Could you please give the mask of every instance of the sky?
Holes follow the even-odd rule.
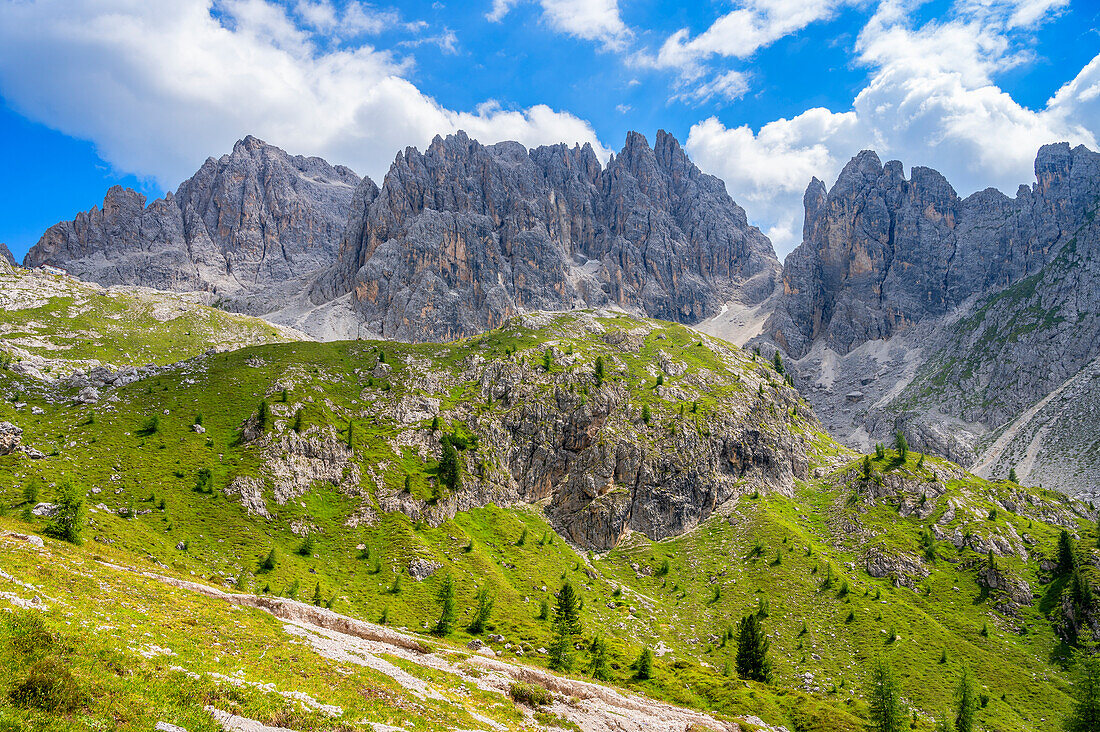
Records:
[[[102,202],[107,187],[118,183],[157,198],[193,174],[206,158],[226,153],[248,133],[296,154],[317,155],[381,182],[398,151],[462,129],[485,144],[512,138],[526,145],[590,142],[605,160],[636,129],[652,141],[658,128],[675,134],[699,168],[718,177],[783,257],[801,242],[803,192],[814,175],[830,185],[845,163],[861,149],[874,148],[882,159],[937,168],[963,196],[991,185],[1013,195],[1019,185],[1033,182],[1033,157],[1041,144],[1065,140],[1097,149],[1100,138],[1100,2],[1093,0],[703,0],[679,3],[638,0],[450,0],[367,3],[355,0],[0,0],[0,237],[20,259],[47,227]]]

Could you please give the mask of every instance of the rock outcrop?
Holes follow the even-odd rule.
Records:
[[[0,263],[10,266],[16,266],[17,262],[6,244],[0,241]]]
[[[725,300],[757,303],[772,291],[778,264],[768,239],[747,223],[745,212],[729,198],[721,181],[697,170],[672,136],[661,131],[652,149],[641,134],[630,133],[620,154],[603,167],[591,147],[557,145],[528,150],[514,141],[485,146],[461,133],[435,140],[423,153],[411,147],[398,155],[379,192],[366,182],[357,194],[334,280],[313,294],[320,301],[351,291],[357,313],[371,331],[387,338],[416,341],[449,339],[498,326],[510,316],[527,311],[613,305],[635,313],[692,324],[716,313]]]
[[[340,239],[360,178],[347,167],[330,165],[322,159],[292,156],[249,135],[235,144],[231,154],[209,160],[174,192],[147,205],[143,194],[116,185],[107,192],[103,205],[77,215],[76,219],[51,226],[26,256],[25,266],[48,264],[64,267],[76,276],[105,285],[124,284],[179,291],[202,290],[215,292],[229,300],[240,300],[242,308],[264,313],[281,303],[270,301],[269,288],[331,265],[335,261]]]
[[[10,422],[5,421],[0,423],[0,456],[9,455],[19,450],[23,434],[23,430]]]

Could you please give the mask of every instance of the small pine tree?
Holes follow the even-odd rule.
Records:
[[[605,368],[602,356],[597,356],[594,368],[594,375],[597,388],[598,387],[602,386],[605,376]]]
[[[757,614],[753,613],[742,618],[739,625],[737,651],[735,661],[737,672],[740,678],[768,683],[771,669],[767,654],[770,643],[764,632]]]
[[[1076,566],[1076,549],[1074,541],[1072,537],[1067,530],[1063,529],[1060,533],[1058,545],[1058,556],[1056,569],[1055,571],[1057,575],[1069,574]]]
[[[277,561],[274,548],[272,548],[260,564],[260,572],[267,572],[271,571],[275,568]]]
[[[916,466],[918,470],[922,470],[924,465],[925,456],[922,452],[918,458]]]
[[[553,354],[550,349],[546,349],[543,353],[542,358],[542,364],[544,372],[548,372],[552,369],[553,363]]]
[[[661,564],[658,568],[655,574],[660,577],[667,576],[670,570],[670,564],[668,558],[664,558]]]
[[[539,613],[537,616],[537,620],[546,620],[549,618],[550,610],[550,606],[547,600],[543,599],[540,602],[540,606]]]
[[[396,573],[394,579],[389,591],[391,595],[395,595],[400,594],[402,590],[402,586],[401,579],[402,576],[400,572]]]
[[[901,701],[901,691],[892,669],[883,659],[879,658],[873,663],[867,696],[870,718],[869,729],[875,732],[902,732],[909,713]]]
[[[384,625],[388,624],[389,620],[389,607],[387,604],[383,609],[381,614],[379,618],[379,624]]]
[[[659,373],[656,380],[656,386],[662,386],[664,383],[664,377],[663,373]]]
[[[292,427],[293,431],[300,434],[302,430],[303,411],[300,409],[296,410]]]
[[[283,388],[281,392],[281,402],[285,404],[288,400],[289,396],[288,389]]]
[[[33,479],[23,488],[22,495],[24,504],[33,505],[37,504],[40,493],[39,483],[37,479]]]
[[[650,409],[648,404],[644,404],[642,408],[642,412],[641,417],[644,424],[648,425],[650,422],[652,417]]]
[[[489,621],[495,601],[494,595],[486,588],[480,588],[476,595],[476,601],[477,605],[471,622],[467,628],[468,632],[472,635],[478,635],[484,631]]]
[[[66,480],[59,485],[53,516],[42,532],[48,536],[75,544],[80,544],[84,520],[83,492],[75,487],[70,481]]]
[[[654,658],[652,650],[646,646],[642,651],[636,663],[636,678],[640,680],[647,680],[653,678],[653,668]]]
[[[875,448],[875,455],[877,459],[881,460],[885,458],[885,447],[880,443],[876,443]]]
[[[1018,483],[1017,474],[1014,467],[1011,467],[1009,471],[1008,477],[1008,481],[1014,483]]]
[[[1073,709],[1065,723],[1066,732],[1094,732],[1100,729],[1100,657],[1093,653],[1078,653],[1072,688]]]
[[[864,480],[868,480],[871,478],[873,469],[872,468],[871,458],[868,454],[863,457],[862,468],[862,476]]]
[[[313,555],[315,548],[315,540],[311,531],[305,535],[298,549],[298,554],[302,556],[308,557]]]
[[[270,421],[270,408],[266,398],[260,401],[257,419],[257,426],[262,431],[266,429]]]
[[[778,374],[783,375],[785,372],[783,361],[780,352],[776,350],[773,357],[773,368]]]
[[[580,615],[580,599],[570,582],[566,581],[558,594],[558,599],[554,611],[553,626],[554,638],[549,652],[551,668],[555,670],[567,671],[571,670],[573,662],[573,648],[574,638],[580,634],[582,630]]]
[[[591,676],[598,681],[609,681],[611,677],[611,671],[607,655],[607,644],[601,635],[597,635],[593,640],[589,648],[590,656],[590,660],[588,669]]]
[[[461,485],[461,465],[457,451],[449,436],[444,435],[442,442],[442,450],[439,467],[439,481],[453,493],[457,492]]]
[[[516,543],[517,546],[524,546],[528,537],[528,528],[524,527],[520,536]]]
[[[441,423],[440,419],[438,415],[435,415],[431,424],[431,428],[432,432],[441,430]]]
[[[964,667],[962,675],[956,688],[955,699],[956,704],[955,711],[955,722],[956,732],[974,732],[975,724],[975,715],[978,705],[978,701],[974,689],[972,676],[968,667]]]
[[[447,636],[451,631],[455,616],[455,593],[453,579],[449,572],[444,577],[437,594],[441,604],[441,614],[432,632],[436,635],[442,637]]]
[[[896,431],[895,444],[895,448],[898,454],[898,458],[900,462],[904,462],[907,458],[908,452],[908,445],[904,433],[900,430]]]
[[[349,451],[354,451],[354,421],[349,419],[347,429],[347,440],[346,444]]]
[[[318,606],[322,605],[322,598],[320,586],[318,581],[315,586],[315,590],[311,601],[313,605]]]

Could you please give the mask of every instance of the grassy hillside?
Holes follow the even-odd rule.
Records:
[[[507,658],[545,667],[552,629],[539,610],[568,579],[582,596],[585,644],[598,634],[610,639],[611,684],[730,719],[749,714],[792,730],[862,730],[863,690],[871,658],[890,658],[922,730],[948,705],[963,665],[973,669],[986,702],[977,715],[985,730],[1055,730],[1069,706],[1063,660],[1069,650],[1055,633],[1066,578],[1053,579],[1049,564],[1063,525],[1080,535],[1081,564],[1091,576],[1096,542],[1087,507],[1050,492],[976,478],[941,460],[887,452],[869,465],[824,435],[809,409],[768,365],[729,345],[675,325],[612,315],[580,313],[519,318],[500,330],[453,344],[342,343],[265,345],[196,358],[115,391],[98,405],[73,405],[56,385],[32,384],[0,369],[0,417],[26,430],[22,440],[50,457],[0,456],[0,501],[9,511],[3,526],[27,533],[42,529],[20,506],[26,486],[38,486],[44,501],[67,479],[88,491],[87,547],[52,549],[78,563],[97,552],[164,573],[246,591],[318,600],[342,613],[424,634],[439,615],[437,592],[447,573],[455,579],[459,616],[448,642],[465,643],[476,590],[488,586],[497,596],[491,627],[479,637]],[[611,550],[600,551],[598,530],[577,532],[577,522],[601,527],[620,511],[641,512],[645,465],[678,465],[666,478],[669,493],[652,500],[677,510],[685,480],[692,504],[716,503],[672,528],[631,520]],[[772,643],[773,685],[743,682],[730,672],[732,624],[749,612],[760,612]],[[642,451],[637,472],[616,474],[578,509],[561,496],[590,455],[619,454],[631,445]],[[723,444],[723,461],[741,461],[712,483],[692,477],[675,452]],[[539,446],[597,404],[614,407],[555,451]],[[442,437],[460,445],[462,487],[447,488],[439,476]],[[4,552],[0,567],[24,582],[37,584],[43,564]],[[795,463],[789,482],[761,480],[762,455]],[[644,646],[658,651],[654,679],[638,681],[631,666]],[[237,642],[238,666],[259,678],[272,672]],[[988,586],[990,569],[1007,585],[1026,588],[1023,606]],[[143,622],[159,622],[141,583]],[[506,426],[537,456],[518,455]],[[774,451],[749,452],[748,443],[774,445]],[[8,706],[9,718],[30,720],[20,708]],[[576,672],[582,676],[588,653],[579,652]],[[421,565],[436,571],[419,581]],[[274,568],[261,566],[274,549]]]
[[[251,317],[228,313],[208,305],[204,294],[166,293],[140,288],[119,287],[105,288],[73,278],[14,268],[0,262],[0,363],[14,364],[35,376],[53,378],[106,363],[115,367],[170,364],[194,356],[210,348],[228,350],[258,343],[297,341],[304,336],[294,331]]]

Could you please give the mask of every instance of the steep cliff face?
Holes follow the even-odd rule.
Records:
[[[475,333],[497,325],[514,314],[537,309],[570,309],[580,306],[615,305],[634,312],[687,323],[699,322],[733,297],[756,303],[770,292],[779,267],[768,239],[747,223],[744,212],[727,195],[720,181],[697,170],[672,136],[661,131],[652,149],[642,135],[631,132],[620,155],[603,168],[590,147],[551,146],[528,150],[512,141],[486,147],[462,134],[437,139],[422,153],[411,147],[397,157],[376,197],[350,219],[332,286],[317,293],[322,300],[349,290],[367,327],[389,339],[437,340]]]
[[[957,309],[967,298],[1007,286],[1039,270],[1056,252],[1059,242],[1081,225],[1100,182],[1099,156],[1082,147],[1072,150],[1065,143],[1041,148],[1035,164],[1037,182],[1033,187],[1022,186],[1014,200],[991,188],[961,200],[944,177],[932,169],[915,167],[907,181],[900,162],[892,161],[883,166],[874,152],[863,151],[846,166],[828,193],[815,178],[805,194],[804,242],[788,257],[783,274],[783,298],[765,329],[791,356],[802,357],[819,339],[841,355],[869,340],[887,338],[927,318],[938,318]]]
[[[332,264],[359,179],[348,167],[332,166],[318,158],[292,156],[251,136],[236,143],[231,154],[208,159],[194,176],[180,185],[177,191],[147,205],[142,194],[115,185],[107,193],[103,205],[49,228],[25,259],[26,266],[50,264],[66,268],[76,276],[103,284],[141,285],[164,290],[207,290],[229,297],[244,297]]]
[[[1041,480],[1039,466],[1053,461],[1041,444],[1061,444],[1082,430],[1080,410],[1043,407],[1043,426],[1009,428],[1041,400],[1075,379],[1100,353],[1100,274],[1096,266],[1100,233],[1095,217],[1100,200],[1100,154],[1063,143],[1041,148],[1035,162],[1036,184],[1021,187],[1013,199],[989,188],[961,200],[938,172],[916,167],[907,181],[898,162],[881,165],[873,152],[863,152],[848,164],[831,190],[815,180],[807,190],[804,242],[785,262],[782,291],[761,337],[787,351],[815,408],[830,427],[856,445],[887,439],[903,428],[916,446],[992,472],[1008,473],[1007,455],[1037,469],[1031,481]],[[1073,464],[1060,479],[1059,486],[1079,493],[1100,491],[1086,476],[1095,463],[1085,451],[1074,451]],[[1031,435],[1029,446],[1008,448],[1002,443],[1015,441],[1017,433]]]
[[[0,261],[10,266],[14,266],[16,263],[15,259],[10,250],[4,242],[0,242]]]

